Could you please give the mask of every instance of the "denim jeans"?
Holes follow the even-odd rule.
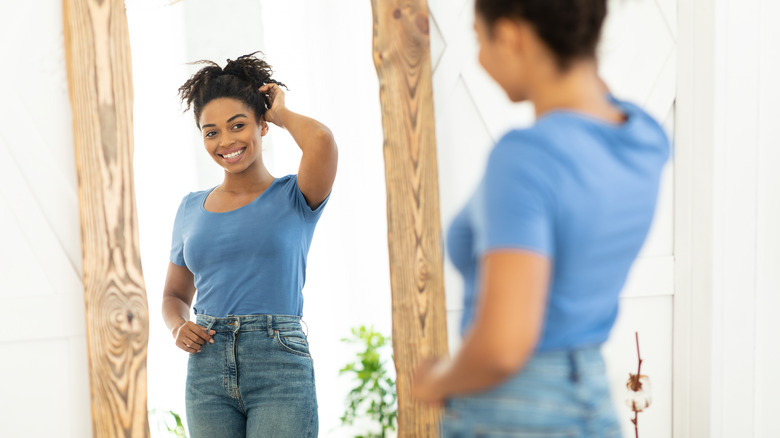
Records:
[[[252,437],[295,438],[316,437],[318,433],[318,416],[313,366],[306,337],[302,331],[299,317],[271,315],[229,316],[221,319],[199,314],[195,322],[207,329],[216,331],[213,344],[205,343],[201,352],[189,355],[186,388],[186,409],[190,438],[225,438]]]
[[[620,429],[611,399],[602,356],[598,346],[568,351],[537,352],[518,374],[496,387],[475,395],[450,399],[446,403],[444,418],[442,424],[442,436],[446,438],[483,438],[512,437],[535,438],[539,437],[604,438],[621,437]]]

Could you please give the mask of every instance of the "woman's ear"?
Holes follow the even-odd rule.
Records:
[[[261,136],[265,136],[268,132],[269,130],[269,126],[264,117],[261,117],[260,120]]]
[[[493,40],[505,53],[518,52],[523,51],[525,43],[524,38],[523,25],[517,20],[513,20],[505,18],[498,18],[494,24],[493,29]]]

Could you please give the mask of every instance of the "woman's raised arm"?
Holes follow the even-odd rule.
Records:
[[[337,146],[330,130],[323,124],[316,120],[291,111],[285,106],[284,93],[277,84],[267,84],[260,88],[260,92],[268,95],[271,107],[265,114],[266,121],[286,129],[303,152],[298,174],[298,185],[311,209],[317,208],[326,199],[332,188],[336,175],[338,156]]]

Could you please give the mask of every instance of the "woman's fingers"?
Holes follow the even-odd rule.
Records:
[[[201,346],[203,345],[205,341],[199,337],[197,336],[185,336],[181,339],[188,345],[193,346],[198,345],[196,346]]]
[[[277,106],[284,105],[284,92],[278,85],[274,84],[267,84],[260,87],[259,91],[262,93],[267,95],[269,103],[270,109],[276,109]]]
[[[264,115],[265,120],[268,122],[278,126],[284,128],[283,120],[281,120],[281,115],[285,108],[285,95],[283,90],[276,84],[266,84],[259,88],[259,92],[264,94],[267,98],[269,108]]]
[[[203,341],[203,343],[207,342],[211,343],[215,343],[212,337],[216,332],[213,330],[209,330],[207,331],[204,327],[200,326],[198,326],[200,330],[199,329],[198,335]]]
[[[191,321],[188,321],[180,327],[177,334],[176,345],[185,351],[192,353],[198,352],[202,349],[202,345],[206,342],[214,343],[212,336],[216,332],[213,330],[207,330],[203,327]]]
[[[176,342],[176,344],[179,348],[189,353],[197,353],[201,351],[201,350],[200,346],[196,345],[189,345],[182,340],[180,340]]]

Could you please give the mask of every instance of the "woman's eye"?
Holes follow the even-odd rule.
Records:
[[[207,138],[214,137],[212,136],[216,135],[216,133],[215,131],[210,131],[206,133],[205,136]]]
[[[240,129],[244,127],[244,124],[242,123],[239,123],[235,124],[233,128],[236,129]]]

